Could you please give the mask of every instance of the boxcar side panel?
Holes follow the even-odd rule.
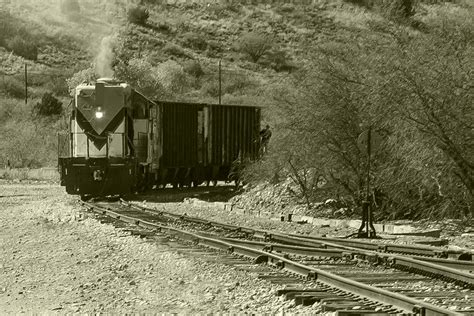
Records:
[[[202,106],[195,104],[187,104],[166,102],[168,103],[161,103],[163,111],[163,116],[161,121],[162,125],[162,132],[163,138],[162,142],[163,152],[161,161],[162,167],[192,167],[199,164],[198,149],[198,137],[203,134],[198,132],[198,111]]]
[[[254,160],[258,158],[260,118],[260,108],[242,106],[210,105],[210,113],[211,111],[210,119],[211,123],[210,130],[212,135],[209,137],[210,145],[209,150],[211,159],[210,164],[217,166],[230,166],[237,158]]]

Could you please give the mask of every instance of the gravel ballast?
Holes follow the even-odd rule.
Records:
[[[259,279],[253,274],[239,270],[234,267],[180,254],[164,245],[148,242],[112,226],[82,215],[74,197],[69,196],[57,185],[42,183],[25,184],[0,182],[0,281],[0,314],[37,313],[116,313],[159,312],[187,314],[206,313],[279,313],[283,312],[313,314],[318,313],[318,306],[303,307],[294,305],[294,301],[284,301],[275,295],[275,290],[281,287]]]

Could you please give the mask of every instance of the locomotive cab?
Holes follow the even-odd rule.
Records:
[[[145,163],[149,158],[143,155],[143,149],[147,147],[148,128],[146,124],[135,124],[134,120],[135,116],[146,120],[146,113],[148,113],[149,101],[143,98],[142,102],[132,102],[132,99],[140,99],[139,95],[127,84],[108,79],[100,79],[93,85],[80,85],[75,89],[74,105],[70,120],[70,124],[68,133],[59,137],[59,159],[58,163],[61,177],[61,185],[65,186],[68,193],[81,195],[98,196],[130,193],[137,182],[137,170],[141,163]]]

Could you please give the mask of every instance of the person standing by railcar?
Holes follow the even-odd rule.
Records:
[[[265,154],[267,151],[267,147],[270,139],[272,135],[272,133],[269,125],[266,125],[265,128],[260,131],[260,138],[261,146],[260,151],[261,149],[261,155]]]

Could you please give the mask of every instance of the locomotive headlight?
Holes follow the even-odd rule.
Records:
[[[97,119],[101,119],[104,115],[104,111],[103,113],[100,107],[98,107],[96,113],[95,111],[95,116]]]

